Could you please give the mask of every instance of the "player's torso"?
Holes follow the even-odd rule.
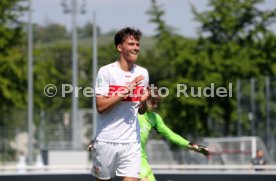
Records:
[[[117,62],[110,64],[107,68],[110,80],[109,81],[109,96],[111,96],[115,94],[113,93],[119,92],[123,90],[128,86],[129,86],[134,79],[138,76],[142,75],[146,78],[140,82],[142,83],[133,90],[131,90],[131,95],[124,100],[125,101],[129,101],[133,102],[140,101],[140,97],[142,93],[143,89],[147,84],[148,80],[147,75],[147,73],[144,68],[141,67],[137,65],[134,65],[133,69],[130,71],[124,71],[120,68],[118,63]]]
[[[140,98],[135,95],[130,96],[132,97],[128,97],[109,110],[99,116],[98,127],[98,131],[97,139],[99,140],[113,142],[130,142],[139,141],[139,125],[137,121],[137,114],[139,103]],[[104,67],[105,76],[108,77],[109,90],[108,95],[109,96],[116,94],[117,90],[122,89],[129,85],[132,80],[139,75],[147,76],[147,73],[144,68],[142,68],[136,65],[132,70],[128,72],[121,70],[117,62],[115,62]],[[147,85],[148,80],[143,80],[140,86],[142,88]]]

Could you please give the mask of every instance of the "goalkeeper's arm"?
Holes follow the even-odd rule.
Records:
[[[209,149],[204,146],[195,144],[190,142],[188,146],[188,149],[195,151],[202,154],[206,156],[209,156],[210,154]]]

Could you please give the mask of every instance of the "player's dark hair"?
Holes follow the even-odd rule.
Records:
[[[142,35],[142,33],[139,29],[129,28],[131,27],[128,27],[124,28],[120,30],[115,34],[114,39],[115,47],[116,47],[120,44],[122,44],[124,40],[125,40],[127,36],[132,36],[137,40],[139,41]]]

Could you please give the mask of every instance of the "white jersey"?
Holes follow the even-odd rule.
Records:
[[[131,81],[136,77],[143,74],[144,78],[141,83],[133,92],[133,96],[129,96],[121,102],[120,102],[115,106],[101,114],[98,115],[97,126],[96,140],[108,142],[121,143],[140,142],[140,129],[137,114],[139,106],[140,99],[137,95],[137,90],[140,91],[148,85],[149,79],[148,72],[145,68],[135,65],[131,71],[123,71],[120,67],[117,61],[107,65],[100,68],[98,73],[95,91],[96,95],[110,96],[114,95],[114,92],[121,90],[130,84]]]

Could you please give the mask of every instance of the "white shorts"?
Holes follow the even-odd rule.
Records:
[[[96,141],[92,152],[93,156],[93,162],[91,171],[94,176],[98,178],[103,180],[107,180],[115,176],[139,178],[141,165],[141,148],[140,143],[114,143],[108,142]]]

